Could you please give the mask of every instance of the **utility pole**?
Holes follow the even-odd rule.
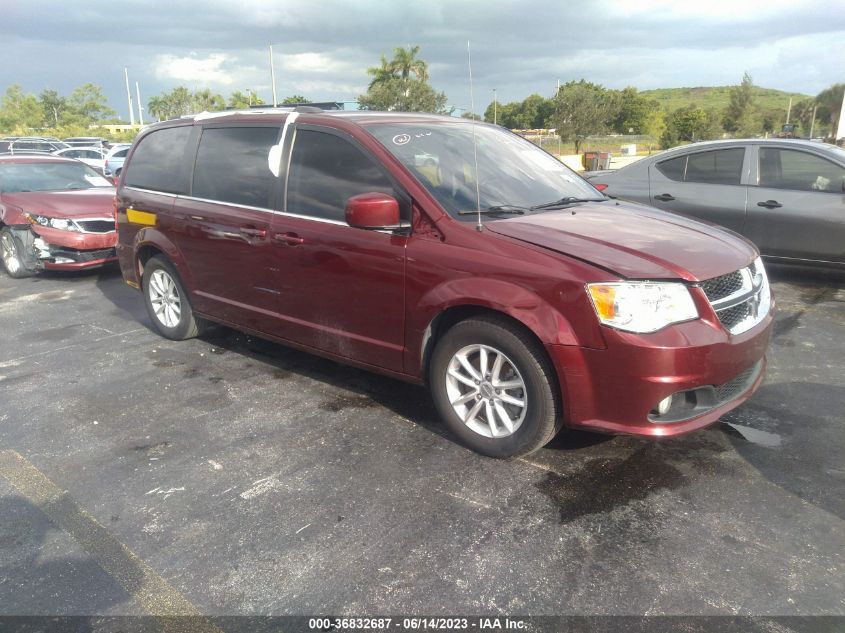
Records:
[[[273,107],[276,107],[278,102],[277,100],[276,83],[275,76],[272,43],[269,46],[269,53],[271,76],[272,89],[273,103]]]
[[[809,138],[813,139],[813,134],[816,115],[817,109],[817,105],[814,105],[814,107],[812,117],[811,126],[809,136]]]
[[[497,123],[497,95],[495,87],[493,90],[494,108],[494,125],[498,124]]]
[[[142,105],[139,88],[139,84],[136,80],[135,84],[136,90],[136,95],[138,110],[138,115],[139,125],[143,126],[144,124],[142,110],[143,110]]]
[[[785,123],[788,125],[789,123],[791,113],[792,101],[792,97],[790,97],[789,101],[787,114]]]
[[[558,157],[560,158],[562,151],[561,142],[561,138],[560,133],[556,130],[558,137]],[[558,78],[557,83],[557,88],[555,96],[556,99],[559,94],[560,88],[560,81]]]
[[[134,112],[128,76],[128,68],[126,67],[124,68],[125,78],[125,82],[128,102],[128,106],[130,118],[130,123],[133,127],[135,125]]]

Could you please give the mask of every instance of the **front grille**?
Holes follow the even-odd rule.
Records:
[[[741,290],[743,286],[743,279],[740,271],[736,271],[700,283],[708,299],[711,303],[727,297]]]
[[[720,322],[730,331],[747,318],[750,313],[750,307],[747,302],[717,312]]]
[[[115,248],[91,250],[56,249],[55,247],[51,249],[50,254],[55,258],[63,258],[70,259],[77,262],[88,262],[103,259],[110,259],[116,257],[116,253]]]
[[[759,363],[741,373],[731,380],[723,384],[714,386],[715,395],[717,400],[720,404],[732,400],[748,389],[753,381],[758,376],[760,365]]]
[[[770,304],[769,288],[764,269],[759,270],[756,261],[748,267],[711,279],[700,282],[699,285],[706,295],[722,325],[730,334],[739,334],[748,330],[761,321],[768,312]]]
[[[92,233],[108,233],[116,230],[115,221],[108,219],[97,220],[77,220],[76,223],[83,232]]]

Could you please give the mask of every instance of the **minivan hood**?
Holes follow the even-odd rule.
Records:
[[[113,201],[116,189],[109,187],[98,187],[89,189],[60,191],[2,193],[3,202],[9,203],[20,208],[25,212],[60,218],[109,217],[114,215]]]
[[[679,278],[691,281],[705,280],[748,266],[756,256],[755,248],[739,235],[715,226],[633,203],[607,201],[576,204],[558,210],[484,223],[486,228],[495,233],[527,242],[592,263],[626,278],[645,279],[666,279]]]

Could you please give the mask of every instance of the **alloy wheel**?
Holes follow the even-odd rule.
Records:
[[[447,396],[454,411],[467,427],[480,435],[491,438],[508,437],[517,431],[525,418],[528,403],[526,385],[516,365],[501,351],[487,345],[473,344],[462,348],[455,353],[447,366],[446,385]]]
[[[149,283],[149,299],[156,317],[166,328],[174,328],[179,325],[182,312],[181,299],[175,281],[164,269],[157,269],[152,272]]]

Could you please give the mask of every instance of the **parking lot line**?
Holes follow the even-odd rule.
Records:
[[[14,450],[0,450],[0,474],[24,497],[43,512],[52,522],[75,540],[109,576],[121,585],[126,592],[140,604],[145,611],[159,621],[161,628],[169,633],[223,633],[213,623],[201,615],[197,608],[169,584],[138,556],[106,530],[96,519],[74,501],[67,492],[61,490],[45,475],[21,455]]]

